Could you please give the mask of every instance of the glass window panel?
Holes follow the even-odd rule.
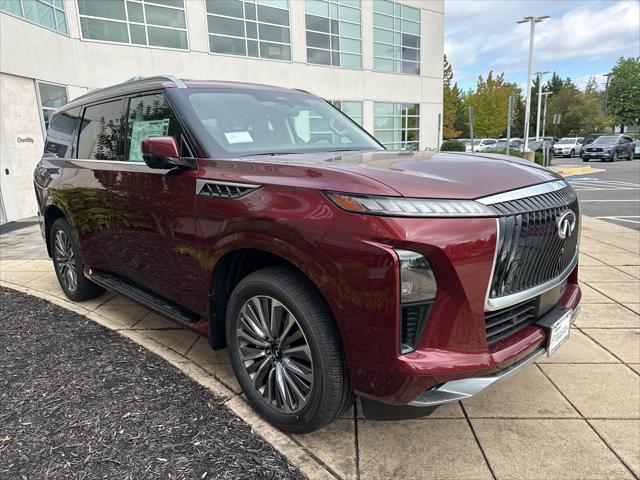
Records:
[[[181,10],[158,7],[150,5],[145,5],[146,22],[149,24],[172,27],[175,28],[185,28],[186,26],[184,12]]]
[[[403,61],[402,64],[402,73],[414,74],[418,75],[420,72],[420,64],[418,63]]]
[[[394,26],[392,17],[384,16],[385,15],[374,14],[374,16],[373,20],[374,26],[379,27],[390,29],[392,30]]]
[[[259,57],[259,46],[257,41],[247,41],[247,55],[253,57]]]
[[[394,70],[394,65],[393,60],[377,58],[378,57],[374,58],[374,70],[384,72],[393,72]]]
[[[336,51],[332,51],[331,54],[331,64],[334,66],[341,66],[340,61],[340,53]]]
[[[393,129],[394,127],[394,117],[388,117],[376,116],[374,119],[374,128],[377,129]]]
[[[392,142],[397,139],[396,138],[394,131],[375,131],[375,136],[381,143],[385,144],[388,142]]]
[[[341,50],[348,53],[361,53],[361,42],[358,40],[347,39],[342,37],[340,39]]]
[[[255,20],[257,19],[256,12],[256,8],[255,4],[245,2],[244,6],[245,10],[244,9],[245,15],[245,19],[251,20]]]
[[[344,22],[340,22],[340,32],[341,36],[346,36],[360,39],[361,37],[360,29],[360,25],[353,24]]]
[[[330,25],[331,33],[334,34],[339,34],[340,31],[339,26],[339,21],[337,20],[331,19],[330,21]]]
[[[270,43],[260,42],[260,54],[261,58],[275,59],[282,60],[291,60],[291,47],[288,45],[283,45]]]
[[[393,59],[394,47],[389,45],[384,44],[374,43],[374,56],[379,57],[387,57],[385,58]]]
[[[360,15],[360,10],[344,6],[340,6],[339,11],[340,19],[360,23],[361,20]]]
[[[306,36],[307,40],[307,46],[328,49],[330,48],[330,39],[329,35],[322,34],[313,32],[307,32]]]
[[[348,68],[357,69],[361,69],[361,57],[360,55],[345,53],[341,53],[340,56],[341,66]]]
[[[321,0],[305,0],[305,13],[309,14],[327,17],[329,14],[329,6],[328,2]]]
[[[144,23],[144,17],[142,4],[134,2],[127,2],[127,7],[128,17],[129,21]]]
[[[289,24],[289,17],[288,12],[285,12],[281,9],[259,5],[257,5],[257,14],[258,20],[265,22],[270,23],[288,26]]]
[[[388,31],[380,29],[374,29],[374,39],[376,42],[380,42],[392,44],[394,43],[394,36],[393,32]]]
[[[306,15],[306,23],[307,29],[312,30],[329,33],[330,29],[329,28],[329,19],[310,15]]]
[[[420,24],[418,23],[412,22],[410,21],[402,20],[401,29],[401,31],[405,33],[409,33],[419,35],[420,33]]]
[[[244,21],[209,15],[207,19],[209,33],[227,35],[243,37],[245,34],[245,26]],[[249,30],[249,22],[247,22],[247,30]],[[255,24],[251,25],[255,28]]]
[[[253,22],[245,22],[247,38],[256,39],[258,38],[258,33],[257,24]],[[242,34],[239,35],[242,36]]]
[[[402,41],[402,45],[405,46],[415,48],[420,48],[420,37],[418,36],[407,34],[403,34],[401,35]]]
[[[131,43],[136,44],[143,45],[147,45],[145,27],[141,25],[129,24],[129,28]]]
[[[242,1],[238,0],[206,0],[206,9],[208,13],[230,16],[240,18],[244,17]]]
[[[385,0],[374,0],[373,8],[374,12],[378,12],[385,13],[391,15],[395,14],[394,13],[394,5],[392,2]]]
[[[56,29],[56,25],[54,13],[54,9],[51,7],[36,0],[23,0],[22,4],[24,12],[24,18],[38,24],[52,29]]]
[[[338,17],[338,8],[337,4],[331,3],[329,5],[329,17],[333,19],[339,18]]]
[[[377,116],[394,116],[394,104],[386,102],[374,102],[374,114],[377,118]]]
[[[330,52],[325,50],[319,50],[308,48],[307,51],[307,59],[309,63],[318,64],[331,65],[331,59]]]
[[[44,107],[56,109],[66,104],[67,102],[67,91],[65,87],[61,86],[38,82],[41,106]]]
[[[63,10],[64,10],[64,1],[62,0],[53,0],[53,5],[57,8]]]
[[[355,116],[362,116],[362,102],[354,101],[342,101],[340,107],[340,109],[346,114],[353,118]]]
[[[288,0],[254,0],[256,1],[256,3],[278,8],[283,9],[287,9],[288,11]]]
[[[147,26],[148,44],[150,45],[170,48],[187,49],[187,36],[185,31],[165,29],[164,28]]]
[[[402,18],[415,21],[420,23],[421,19],[420,10],[415,8],[404,5],[402,5],[402,12],[401,14]]]
[[[22,16],[22,10],[20,4],[20,0],[5,0],[0,2],[0,11],[7,12],[17,16]]]
[[[180,8],[184,8],[184,5],[183,0],[146,0],[149,1],[149,2],[167,6],[177,7]]]
[[[406,60],[418,62],[420,58],[420,51],[418,50],[407,48],[403,48],[402,51],[402,60]]]
[[[60,32],[64,33],[68,33],[66,22],[65,13],[59,10],[55,10],[56,24],[56,29]]]
[[[334,50],[340,50],[340,44],[339,37],[334,35],[332,35],[331,38],[331,49]]]
[[[89,0],[78,0],[78,7],[80,15],[87,15],[111,19],[126,20],[125,4],[123,0],[103,0],[99,1]]]
[[[338,0],[338,4],[339,3],[342,5],[350,6],[351,7],[360,8],[361,4],[360,5],[360,0]]]
[[[84,38],[97,40],[110,41],[124,43],[128,43],[129,41],[126,23],[116,22],[103,20],[99,20],[81,17],[80,21],[82,33]]]
[[[123,160],[122,126],[123,106],[123,100],[118,100],[88,107],[85,110],[82,122],[82,129],[79,136],[78,147],[78,158],[83,159],[114,160]]]
[[[281,27],[263,24],[259,24],[259,30],[260,40],[265,40],[275,42],[290,43],[290,37],[288,28]]]
[[[209,35],[209,44],[211,52],[217,53],[246,56],[246,47],[245,40],[214,35]]]

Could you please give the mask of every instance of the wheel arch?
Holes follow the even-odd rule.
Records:
[[[46,209],[44,215],[45,239],[46,246],[49,257],[53,256],[52,255],[50,244],[50,234],[52,226],[55,221],[60,218],[66,218],[66,216],[60,208],[53,204],[50,204]]]

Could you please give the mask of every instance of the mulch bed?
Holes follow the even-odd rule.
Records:
[[[42,300],[5,288],[0,288],[0,478],[13,479],[84,478],[151,479],[182,479],[237,478],[256,479],[305,478],[298,470],[224,406],[218,398],[157,356],[114,332],[100,326],[82,316]]]

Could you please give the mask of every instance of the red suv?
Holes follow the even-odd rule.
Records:
[[[390,418],[428,414],[437,405],[468,398],[544,354],[551,354],[567,337],[581,297],[577,279],[579,207],[575,191],[556,174],[528,162],[500,155],[386,151],[374,138],[330,104],[308,92],[249,84],[179,80],[168,76],[133,80],[83,96],[58,110],[51,118],[44,154],[34,174],[42,230],[62,288],[72,301],[94,298],[106,288],[126,296],[208,338],[214,350],[227,347],[235,373],[249,402],[264,418],[287,432],[310,432],[337,418],[360,395],[366,416]]]

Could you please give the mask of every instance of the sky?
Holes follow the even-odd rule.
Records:
[[[605,79],[602,74],[609,72],[619,57],[640,56],[640,0],[445,0],[445,53],[454,70],[454,78],[464,90],[474,86],[479,75],[486,76],[491,69],[496,73],[505,72],[505,80],[525,86],[527,78],[527,66],[530,28],[529,24],[516,24],[524,16],[548,16],[552,17],[536,25],[532,72],[541,71],[555,71],[563,78],[570,77],[579,87],[583,87],[590,77],[595,77],[600,87],[604,89]]]

